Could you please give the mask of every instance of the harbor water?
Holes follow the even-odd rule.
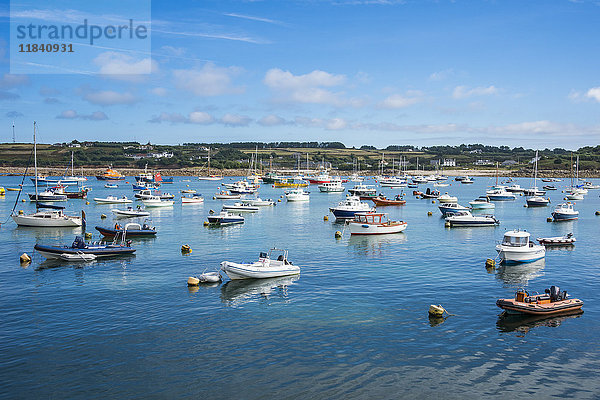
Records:
[[[0,309],[0,398],[201,398],[206,399],[457,398],[567,397],[588,399],[600,397],[600,348],[597,333],[600,328],[600,215],[600,190],[593,190],[574,206],[580,213],[578,221],[547,222],[553,208],[562,202],[568,181],[554,183],[559,190],[546,193],[552,202],[549,207],[526,208],[524,195],[514,201],[496,202],[494,213],[501,222],[497,227],[446,228],[435,201],[414,198],[411,189],[377,188],[389,197],[404,191],[407,204],[400,207],[378,207],[392,219],[409,223],[404,233],[371,237],[353,237],[329,212],[347,193],[321,193],[311,184],[309,203],[280,203],[246,216],[245,224],[216,228],[203,226],[210,209],[219,212],[224,201],[211,199],[220,183],[175,176],[175,183],[161,188],[176,195],[174,207],[150,209],[149,223],[159,231],[155,239],[133,239],[136,255],[78,264],[46,260],[32,249],[35,244],[70,244],[82,229],[23,228],[9,220],[0,227]],[[289,250],[289,259],[301,268],[300,276],[263,280],[233,281],[187,288],[187,277],[218,269],[222,261],[251,262],[271,246]],[[501,317],[495,300],[512,297],[518,288],[541,292],[553,285],[584,301],[583,314],[542,319]],[[578,239],[574,247],[548,250],[545,258],[534,263],[485,269],[486,258],[496,258],[495,247],[505,231],[517,228],[529,231],[532,238],[573,234]],[[81,199],[68,200],[66,214],[87,213],[87,231],[99,239],[95,226],[112,226],[116,222],[110,210],[123,205],[96,205],[91,198],[112,195],[133,197],[131,178],[112,189],[90,177],[89,206]],[[479,177],[469,186],[449,179],[450,186],[435,189],[457,196],[463,205],[485,193],[495,178]],[[0,198],[0,217],[4,223],[12,209],[18,192],[10,191]],[[181,205],[179,191],[192,188],[203,194],[205,203]],[[452,315],[445,319],[430,319],[427,312],[430,304],[442,304]],[[259,196],[278,200],[285,190],[262,184]],[[22,177],[0,177],[0,187],[17,187]],[[23,252],[32,255],[32,264],[20,266],[19,257]],[[35,206],[28,201],[16,204],[16,210],[33,211]],[[188,244],[193,252],[183,256],[181,245]],[[515,179],[523,187],[530,187],[530,179]],[[34,190],[28,179],[22,195]],[[343,231],[342,239],[334,238],[335,231]]]

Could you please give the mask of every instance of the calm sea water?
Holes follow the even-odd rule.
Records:
[[[346,194],[324,194],[312,185],[310,203],[282,203],[247,216],[245,225],[209,229],[202,225],[210,209],[218,211],[223,202],[211,199],[219,183],[177,177],[174,185],[164,185],[164,190],[175,193],[189,186],[206,196],[204,205],[180,205],[151,211],[151,222],[159,232],[155,239],[134,241],[136,256],[75,265],[48,261],[34,252],[32,265],[20,267],[19,254],[32,253],[35,243],[71,243],[80,230],[17,228],[12,220],[0,227],[0,308],[0,396],[4,398],[257,398],[464,398],[469,397],[504,398],[516,396],[594,398],[600,397],[600,342],[599,249],[600,217],[593,214],[600,209],[599,190],[593,191],[576,204],[581,216],[577,222],[546,223],[552,208],[524,208],[525,198],[496,204],[495,214],[501,221],[500,227],[446,228],[435,203],[414,198],[406,188],[407,206],[382,208],[393,218],[409,222],[405,233],[376,237],[333,237],[343,226],[322,218]],[[289,249],[289,258],[302,269],[300,277],[218,284],[189,289],[186,277],[217,269],[221,261],[256,261],[259,252],[273,246]],[[541,292],[552,284],[585,301],[583,315],[542,320],[500,318],[496,298],[512,297],[518,287]],[[578,240],[573,250],[549,250],[544,261],[486,271],[485,258],[497,256],[494,247],[506,229],[525,228],[535,237],[563,235],[572,231]],[[109,205],[95,205],[91,198],[114,194],[132,196],[131,186],[121,182],[118,189],[105,189],[102,182],[91,180],[90,205],[83,200],[69,200],[67,212],[87,211],[89,232],[96,225],[114,225]],[[458,196],[462,205],[482,194],[495,180],[477,177],[473,186],[456,183],[442,190]],[[442,304],[453,316],[441,321],[430,320],[426,311],[431,303]],[[3,221],[12,208],[17,192],[8,192],[0,201],[0,216]],[[277,199],[284,191],[263,184],[260,197]],[[558,182],[558,191],[548,193],[553,205],[559,204],[566,182]],[[0,177],[0,186],[13,187],[21,181],[19,177]],[[186,257],[180,253],[181,244],[189,244],[194,251]],[[19,203],[16,209],[33,210],[31,203]],[[530,187],[529,179],[516,180],[524,187]],[[389,196],[401,190],[382,189]]]

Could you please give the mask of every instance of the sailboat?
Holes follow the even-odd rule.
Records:
[[[210,147],[208,150],[208,165],[207,176],[199,176],[198,179],[200,180],[217,181],[222,179],[224,177],[222,176],[211,175],[210,172]]]
[[[79,227],[85,225],[85,214],[82,210],[82,216],[70,216],[63,214],[64,207],[60,206],[43,204],[36,202],[36,212],[32,214],[24,214],[22,210],[15,214],[14,210],[11,216],[18,226],[41,227]],[[36,124],[34,121],[34,156],[35,176],[38,177],[37,162]],[[38,195],[38,182],[35,178],[35,199],[41,199]],[[47,211],[40,211],[40,209],[47,209]]]
[[[550,200],[539,195],[534,194],[527,197],[526,202],[528,207],[541,207],[549,205]],[[534,175],[533,188],[533,192],[537,191],[537,181],[538,159],[538,152],[536,149],[535,160]]]
[[[583,187],[578,185],[579,181],[579,155],[577,155],[576,162],[576,177],[575,179],[572,172],[571,176],[571,186],[568,191],[566,197],[569,200],[584,200],[584,195],[588,193],[587,189]],[[572,169],[572,160],[571,162],[571,171]]]

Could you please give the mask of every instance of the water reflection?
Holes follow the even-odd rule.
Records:
[[[505,285],[511,287],[525,287],[530,280],[544,275],[545,259],[542,259],[529,263],[510,265],[501,264],[497,269],[496,277],[505,283]]]
[[[403,232],[400,233],[383,235],[352,235],[348,240],[349,246],[355,253],[368,256],[377,256],[387,252],[391,246],[401,244],[407,241],[407,235]]]
[[[229,281],[221,287],[221,301],[228,306],[238,306],[247,303],[262,301],[266,301],[270,303],[276,300],[282,300],[287,303],[288,297],[288,287],[298,280],[299,276],[294,276],[264,279],[241,280]]]
[[[499,317],[496,323],[497,329],[501,332],[511,332],[515,331],[524,334],[528,333],[533,328],[542,326],[549,327],[557,327],[561,325],[561,323],[568,319],[574,318],[578,318],[583,314],[583,310],[577,310],[577,311],[557,316],[526,315],[510,314],[503,312]]]

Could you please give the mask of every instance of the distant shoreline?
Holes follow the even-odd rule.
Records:
[[[476,177],[493,177],[497,174],[495,169],[454,169],[442,171],[439,173],[449,177],[462,176],[466,175]],[[173,176],[187,176],[185,177],[206,175],[206,169],[200,168],[183,168],[179,169],[160,169],[155,171],[166,177]],[[538,178],[552,177],[561,178],[571,178],[571,172],[562,170],[540,170],[538,173]],[[248,175],[248,169],[227,169],[223,170],[211,170],[211,174],[230,177],[235,176],[244,176]],[[499,176],[504,177],[532,177],[531,171],[522,171],[499,169]],[[17,176],[23,175],[25,171],[25,167],[0,167],[0,175]],[[65,172],[65,168],[45,168],[38,168],[38,172],[42,175],[53,176],[62,176]],[[98,168],[75,168],[78,174],[82,173],[86,176],[91,176],[102,175],[106,169]],[[120,173],[128,177],[139,175],[143,170],[132,168],[125,168],[121,169],[117,168]],[[580,178],[600,178],[600,171],[595,170],[591,171],[579,171]],[[406,173],[413,176],[434,174],[435,171],[408,170]],[[361,171],[358,175],[365,176],[373,176],[378,175],[378,171]],[[334,171],[330,174],[335,175],[347,176],[351,174],[351,171]],[[29,168],[28,175],[33,176],[33,168]]]

